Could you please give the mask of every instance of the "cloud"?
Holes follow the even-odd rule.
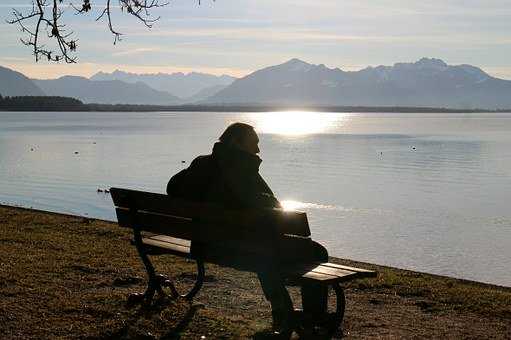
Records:
[[[226,74],[238,77],[244,76],[252,70],[235,68],[210,67],[206,66],[200,67],[183,66],[159,65],[120,64],[102,63],[59,64],[51,64],[42,62],[38,63],[34,63],[29,61],[9,61],[1,58],[2,65],[20,72],[30,78],[39,79],[51,79],[66,75],[73,75],[89,77],[100,71],[107,72],[112,72],[118,69],[129,72],[136,73],[168,73],[181,72],[185,73],[194,72],[200,72],[218,75]]]
[[[468,45],[502,45],[511,43],[511,38],[507,35],[496,34],[489,36],[485,34],[461,33],[456,32],[449,35],[441,33],[409,34],[405,32],[401,34],[342,34],[331,30],[319,29],[303,29],[299,28],[293,29],[278,27],[270,28],[211,28],[167,30],[158,30],[147,32],[130,32],[128,36],[136,37],[169,38],[187,40],[189,44],[204,43],[198,39],[207,38],[210,42],[233,41],[239,41],[245,44],[251,41],[270,43],[290,42],[302,45],[311,43],[318,44],[331,44],[351,42],[356,43],[403,43],[417,45],[424,43],[431,44]]]
[[[489,74],[493,76],[498,78],[503,79],[511,80],[511,66],[485,66],[481,68]]]
[[[162,51],[164,49],[157,47],[139,47],[141,48],[125,49],[122,51],[120,51],[112,53],[112,56],[116,57],[121,56],[126,56],[150,53]]]

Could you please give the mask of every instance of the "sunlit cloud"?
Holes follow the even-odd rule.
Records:
[[[298,38],[301,43],[308,41],[327,41],[331,42],[356,41],[366,41],[371,42],[380,41],[384,42],[395,41],[411,41],[416,40],[421,37],[415,36],[384,36],[350,35],[330,33],[317,30],[305,30],[283,31],[278,28],[221,28],[219,29],[194,29],[168,30],[166,31],[160,30],[141,32],[133,32],[129,35],[136,36],[169,37],[190,38],[206,38],[240,40],[288,41],[297,41]]]
[[[511,80],[511,66],[487,66],[482,68],[484,71],[493,76],[498,78]]]
[[[299,41],[301,45],[309,43],[322,43],[326,44],[343,43],[379,43],[383,44],[392,43],[398,43],[418,45],[426,43],[438,45],[442,44],[461,45],[468,45],[468,43],[479,45],[498,45],[511,43],[511,38],[505,34],[489,37],[485,35],[469,33],[464,34],[456,33],[447,36],[441,33],[435,34],[410,34],[404,33],[397,35],[342,34],[316,29],[298,29],[290,30],[277,27],[271,28],[209,28],[169,30],[135,31],[127,34],[134,37],[159,37],[189,39],[193,45],[195,39],[200,38],[207,38],[213,41],[230,40],[245,42],[252,40],[254,41],[275,42],[291,42],[295,43]]]
[[[163,49],[156,47],[139,47],[141,48],[137,48],[129,49],[112,53],[112,56],[124,56],[141,54],[157,52],[157,51],[161,51]]]
[[[0,63],[4,66],[15,70],[21,72],[30,78],[41,79],[51,79],[70,74],[85,77],[89,77],[100,71],[107,72],[112,72],[116,70],[122,70],[128,72],[143,74],[152,73],[168,73],[181,72],[185,73],[194,72],[202,72],[217,75],[221,75],[225,74],[237,77],[243,76],[249,73],[249,70],[230,68],[202,67],[185,67],[166,65],[154,65],[146,66],[142,65],[122,64],[87,63],[71,64],[51,64],[35,63],[28,60],[22,62],[14,61],[9,61],[4,58],[0,58]]]

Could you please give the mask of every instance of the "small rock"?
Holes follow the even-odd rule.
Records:
[[[138,277],[121,277],[123,278],[118,278],[114,279],[113,283],[113,286],[126,286],[138,284],[142,282],[143,280],[142,278]]]
[[[370,303],[374,305],[379,305],[383,303],[382,301],[374,298],[372,298],[369,300],[369,304]]]
[[[75,155],[80,153],[77,151],[74,152]]]

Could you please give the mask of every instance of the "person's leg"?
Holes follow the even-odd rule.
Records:
[[[321,319],[326,314],[328,305],[328,286],[317,283],[304,283],[301,288],[302,304],[304,313],[316,319]],[[313,257],[311,260],[315,262],[328,262],[328,251],[323,246],[312,240],[313,253]]]
[[[268,271],[268,272],[257,273],[260,281],[262,289],[266,299],[270,302],[272,310],[273,324],[274,329],[278,330],[284,326],[289,320],[290,314],[293,309],[292,301],[281,277],[277,274]]]
[[[328,286],[316,283],[306,283],[301,286],[302,304],[304,312],[308,315],[315,316],[321,316],[327,312],[328,294]]]
[[[328,262],[329,255],[327,249],[316,241],[312,241],[312,253],[313,258],[312,260],[316,262]]]

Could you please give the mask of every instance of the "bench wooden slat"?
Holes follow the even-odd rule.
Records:
[[[132,208],[140,210],[150,211],[165,214],[174,214],[178,216],[191,217],[189,218],[199,217],[203,215],[214,215],[216,211],[221,211],[221,208],[212,204],[204,204],[177,199],[164,194],[153,193],[127,189],[111,188],[110,192],[114,202],[117,207]]]
[[[233,227],[231,228],[260,229],[263,225],[267,230],[274,228],[277,233],[284,234],[290,234],[308,237],[310,233],[306,214],[302,212],[284,211],[281,209],[272,209],[268,208],[253,210],[228,210],[215,204],[191,202],[179,199],[173,198],[167,195],[117,188],[111,188],[110,193],[116,206],[122,208],[141,210],[169,215],[185,217],[208,224],[209,223],[220,225],[224,228]]]
[[[311,235],[307,217],[306,213],[297,211],[288,211],[273,209],[272,214],[272,218],[274,219],[281,234],[287,234],[300,236],[305,237],[310,237]]]
[[[168,234],[171,230],[171,235],[178,238],[191,240],[195,231],[191,220],[182,218],[165,215],[161,215],[143,212],[138,212],[134,213],[128,210],[121,208],[116,208],[116,212],[119,226],[133,228],[138,225],[142,230],[162,234]]]
[[[309,279],[319,281],[328,284],[335,282],[339,283],[359,278],[376,276],[376,273],[371,271],[363,271],[357,272],[349,270],[332,267],[332,263],[305,263],[284,268],[284,272],[294,281],[300,281],[300,279],[297,280],[298,277],[302,279]],[[350,267],[354,269],[359,269],[357,268]]]
[[[161,241],[156,239],[148,238],[144,238],[143,240],[143,244],[150,246],[161,248],[165,249],[166,251],[175,252],[183,255],[184,256],[189,256],[190,254],[190,247],[188,247],[172,243]]]
[[[317,265],[305,264],[306,265],[302,265],[301,270],[306,271],[310,271],[325,274],[341,277],[349,275],[354,275],[358,274],[356,272],[339,269],[321,265]]]
[[[376,276],[376,272],[374,271],[348,266],[332,263],[328,262],[330,263],[322,263],[323,266],[326,266],[340,269],[347,270],[359,273],[361,277],[374,277]]]
[[[164,243],[174,244],[177,245],[190,248],[191,242],[190,240],[182,239],[164,235],[154,234],[156,235],[149,235],[144,237],[143,240],[147,239],[151,239],[160,241]]]
[[[324,284],[330,284],[338,281],[338,277],[336,276],[320,273],[310,271],[308,272],[303,273],[297,276],[295,272],[285,272],[292,277],[296,277],[298,276],[300,280],[310,280]]]

